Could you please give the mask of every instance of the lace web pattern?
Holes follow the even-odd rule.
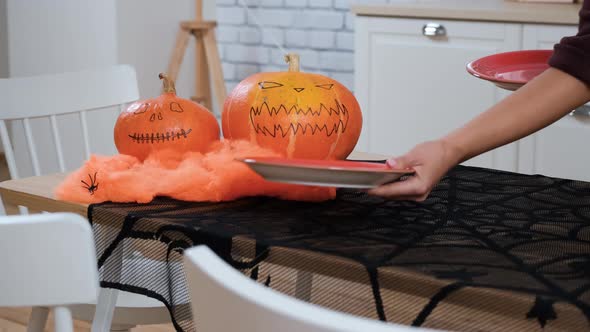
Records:
[[[471,167],[458,166],[449,172],[426,201],[421,203],[388,201],[353,190],[339,190],[336,200],[322,203],[293,202],[264,197],[254,197],[226,203],[193,203],[160,198],[146,205],[105,203],[89,206],[89,216],[95,231],[102,286],[140,293],[160,300],[169,308],[175,327],[180,331],[198,330],[198,317],[192,317],[186,283],[182,267],[182,253],[185,248],[201,244],[208,245],[226,261],[260,283],[284,293],[343,312],[402,324],[460,331],[545,330],[588,330],[590,313],[590,183],[539,176],[531,176]]]

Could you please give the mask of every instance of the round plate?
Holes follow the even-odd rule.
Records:
[[[505,52],[484,57],[467,64],[467,71],[474,76],[486,80],[490,81],[502,88],[513,91],[519,88],[549,68],[548,61],[553,53],[553,50],[525,50],[523,51]]]
[[[253,157],[239,160],[245,163],[252,169],[267,180],[277,182],[318,186],[367,189],[376,187],[383,184],[397,180],[403,176],[415,173],[410,169],[393,169],[384,164],[367,162],[345,161],[337,160],[337,161],[281,158],[272,158]]]

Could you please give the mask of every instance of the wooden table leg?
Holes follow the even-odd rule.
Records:
[[[115,324],[110,328],[110,332],[127,332],[132,331],[130,330],[136,326],[134,325],[119,325]]]
[[[28,332],[40,332],[44,331],[45,327],[48,317],[49,312],[49,308],[45,307],[33,307],[31,313],[27,329]]]
[[[20,211],[18,206],[17,205],[9,204],[8,202],[4,202],[4,207],[6,215],[16,215],[20,214]]]
[[[301,300],[308,302],[311,300],[312,284],[313,273],[306,271],[302,270],[298,270],[296,276],[295,293],[295,297]]]
[[[4,207],[5,214],[8,215],[15,215],[26,214],[27,212],[26,208],[22,207],[18,207],[20,206],[15,202],[9,199],[8,197],[2,196],[2,203]]]

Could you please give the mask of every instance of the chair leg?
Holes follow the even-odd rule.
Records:
[[[48,318],[49,308],[45,307],[33,307],[32,310],[27,329],[27,332],[42,332],[44,329]]]
[[[55,332],[73,332],[73,321],[71,312],[69,308],[60,306],[53,309],[55,326]]]
[[[119,291],[115,289],[105,288],[101,288],[99,294],[96,306],[95,315],[92,324],[91,332],[106,332],[110,331],[111,325]]]

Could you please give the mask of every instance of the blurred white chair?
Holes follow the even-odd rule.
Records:
[[[191,299],[193,314],[198,330],[202,332],[234,331],[249,332],[301,332],[357,332],[361,331],[382,332],[403,332],[434,331],[392,324],[354,316],[331,310],[293,298],[261,285],[243,275],[222,260],[206,246],[198,246],[185,250],[184,255],[184,263]]]
[[[115,108],[108,119],[99,118],[114,126],[114,122],[119,113],[126,105],[139,99],[138,86],[135,69],[127,65],[117,65],[104,68],[48,75],[0,79],[0,135],[10,173],[12,179],[18,179],[23,166],[22,161],[30,161],[30,167],[34,176],[56,172],[41,161],[39,152],[47,153],[54,151],[58,167],[57,171],[67,172],[65,155],[70,157],[73,152],[64,150],[64,141],[71,143],[75,141],[82,142],[83,150],[80,160],[88,159],[92,152],[89,129],[93,123],[89,123],[89,117],[95,114],[91,111],[103,112],[109,108]],[[96,308],[93,302],[71,308],[75,318],[80,320],[93,321],[93,331],[98,332],[108,331],[112,328],[117,331],[125,331],[136,325],[161,324],[170,322],[169,312],[161,302],[148,297],[112,289],[101,288]],[[32,121],[41,118],[46,118],[53,142],[44,141],[37,145],[34,138],[36,133]],[[8,128],[11,121],[22,121],[22,131],[26,142],[25,147],[16,149]],[[68,113],[78,117],[80,125],[76,128],[68,127],[66,131],[60,131],[59,117]],[[108,140],[113,140],[113,134],[110,130],[93,139],[95,144]],[[18,214],[20,209],[12,205],[4,204],[9,214]],[[74,132],[79,132],[82,137],[72,137]],[[27,211],[21,208],[20,213]]]
[[[79,215],[67,213],[46,214],[0,217],[0,307],[16,307],[20,306],[33,307],[33,312],[27,331],[43,331],[47,319],[49,308],[53,309],[56,332],[73,332],[73,322],[69,305],[84,303],[95,300],[99,286],[96,256],[92,231],[88,221]]]

